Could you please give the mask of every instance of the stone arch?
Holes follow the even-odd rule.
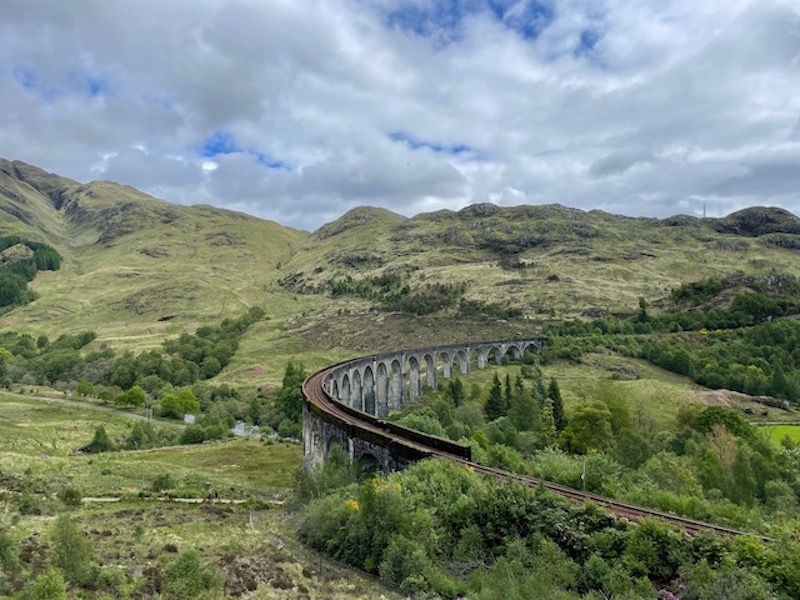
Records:
[[[388,415],[389,409],[389,379],[386,364],[380,362],[377,366],[375,389],[375,394],[376,414],[380,416],[384,416]]]
[[[396,358],[390,362],[388,370],[389,406],[389,411],[398,409],[403,405],[404,401],[403,389],[404,385],[402,363]]]
[[[415,356],[411,356],[408,360],[409,367],[408,370],[409,388],[408,399],[412,402],[418,398],[421,392],[420,383],[420,362]]]
[[[465,349],[463,350],[456,350],[453,354],[451,360],[451,378],[455,373],[466,374],[469,372],[470,362],[469,357],[470,351]]]
[[[326,449],[322,439],[322,435],[319,420],[315,419],[307,419],[308,425],[303,437],[304,449],[304,453],[308,460],[307,464],[313,468],[319,468],[323,465],[326,455]]]
[[[503,363],[504,353],[502,347],[494,345],[487,349],[486,355],[487,365],[502,365]]]
[[[336,452],[341,451],[342,455],[341,455],[344,460],[349,460],[349,453],[348,455],[347,445],[344,440],[337,436],[331,436],[327,441],[325,452],[325,460],[330,459],[332,452]]]
[[[349,405],[351,402],[351,388],[349,376],[345,373],[341,379],[341,383],[338,400]]]
[[[522,357],[522,353],[520,349],[517,345],[512,343],[507,345],[505,349],[504,356],[511,360],[516,361],[520,361]]]
[[[339,385],[337,379],[332,379],[330,384],[330,388],[329,393],[331,397],[336,400],[340,400],[339,393]]]
[[[359,410],[363,410],[363,394],[362,381],[360,372],[356,369],[352,373],[350,400],[350,406],[351,406]]]
[[[425,378],[420,380],[429,388],[435,390],[437,387],[437,383],[436,362],[435,358],[436,352],[432,353],[427,353],[423,355],[420,365],[423,372],[424,370]]]
[[[358,464],[364,472],[380,472],[384,470],[383,466],[378,458],[373,454],[369,452],[363,452],[358,458]]]
[[[449,379],[452,377],[453,365],[452,354],[446,351],[442,351],[437,353],[437,370],[441,368],[441,373],[444,378]]]
[[[364,368],[363,383],[363,395],[364,411],[372,415],[377,414],[376,407],[376,397],[375,380],[372,367],[368,365]]]

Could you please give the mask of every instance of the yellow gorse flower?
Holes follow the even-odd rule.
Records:
[[[359,506],[358,502],[354,499],[347,499],[346,504],[347,508],[352,511],[357,511],[359,510]]]

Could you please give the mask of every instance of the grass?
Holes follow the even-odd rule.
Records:
[[[787,437],[796,443],[800,443],[800,425],[783,424],[779,425],[765,425],[761,426],[768,432],[771,441],[779,446],[783,439]]]
[[[56,516],[69,510],[92,540],[96,560],[106,565],[117,565],[128,573],[147,573],[156,565],[166,565],[184,550],[198,549],[204,562],[217,570],[229,581],[228,594],[247,592],[236,584],[249,576],[259,587],[247,597],[267,600],[311,598],[399,600],[399,596],[369,577],[322,558],[296,542],[292,517],[268,501],[286,497],[301,462],[300,444],[270,444],[249,440],[233,440],[210,444],[103,453],[98,455],[76,455],[74,450],[90,440],[96,426],[103,425],[112,437],[126,433],[134,420],[125,415],[112,415],[85,408],[27,400],[0,394],[0,501],[6,509],[0,512],[0,530],[9,531],[16,541],[46,559],[48,535]],[[246,504],[175,504],[138,496],[140,491],[149,489],[156,477],[168,473],[176,483],[171,493],[202,495],[214,489],[222,499],[246,500]],[[74,487],[85,497],[122,497],[120,503],[87,502],[71,511],[55,498],[65,487]],[[37,511],[20,514],[13,511],[20,494],[28,494]],[[28,492],[15,491],[23,481]],[[231,597],[220,592],[212,598]]]
[[[633,414],[640,418],[649,419],[659,429],[671,428],[681,407],[691,404],[711,404],[713,393],[688,378],[657,367],[646,361],[610,353],[604,354],[589,353],[583,356],[580,364],[561,360],[542,368],[545,378],[555,378],[559,385],[567,414],[583,403],[592,400],[598,392],[598,384],[602,381],[611,382],[617,394],[627,402]],[[468,394],[473,393],[483,403],[487,398],[493,377],[496,372],[504,384],[507,374],[513,382],[522,369],[518,365],[500,366],[490,364],[486,369],[480,370],[473,364],[468,375],[458,374]],[[797,419],[796,411],[788,412],[743,400],[738,398],[727,405],[740,411],[749,420],[756,423],[766,420],[770,422]],[[527,387],[531,385],[530,380],[524,380]]]
[[[240,352],[216,380],[241,385],[276,385],[289,358],[313,369],[340,358],[382,350],[449,342],[529,336],[553,319],[636,311],[639,297],[646,297],[654,312],[676,285],[710,276],[772,272],[800,275],[800,264],[791,250],[765,246],[760,239],[715,232],[712,220],[667,227],[653,220],[624,218],[595,211],[587,213],[556,206],[526,206],[488,211],[471,207],[460,212],[440,211],[408,219],[377,208],[358,208],[312,235],[241,214],[202,206],[186,207],[159,201],[128,187],[100,181],[84,187],[25,166],[24,182],[0,172],[0,224],[0,231],[15,231],[53,244],[65,258],[61,271],[40,273],[32,283],[39,299],[0,318],[0,327],[25,331],[35,335],[96,330],[98,337],[89,350],[108,344],[117,349],[137,351],[157,347],[167,337],[240,314],[254,304],[264,308],[270,320],[253,327],[242,340]],[[452,310],[426,318],[374,312],[372,303],[364,299],[327,297],[327,281],[350,274],[356,278],[399,273],[414,290],[431,283],[467,283],[466,299],[521,308],[527,319],[462,318]],[[56,211],[46,193],[66,185],[63,198],[81,210]],[[524,268],[504,270],[499,263],[507,246]]]

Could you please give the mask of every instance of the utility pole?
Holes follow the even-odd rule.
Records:
[[[583,491],[586,492],[586,458],[584,455],[583,468],[581,478],[583,486]]]

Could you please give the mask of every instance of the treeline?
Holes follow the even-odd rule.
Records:
[[[422,316],[448,309],[454,310],[464,316],[486,316],[494,318],[509,319],[522,317],[523,312],[518,308],[463,298],[467,288],[466,283],[447,284],[443,283],[425,284],[413,288],[399,276],[395,274],[383,275],[356,279],[349,275],[328,281],[329,291],[333,297],[349,295],[371,301],[383,310],[401,312]]]
[[[456,379],[440,390],[427,392],[419,404],[396,419],[405,425],[472,444],[474,460],[488,465],[541,478],[696,519],[713,521],[739,528],[772,531],[789,522],[800,503],[800,452],[792,444],[776,449],[766,436],[731,409],[690,405],[680,410],[674,423],[667,427],[657,426],[646,403],[629,398],[623,387],[609,380],[601,380],[567,416],[563,411],[558,384],[552,379],[547,387],[540,375],[535,375],[529,389],[524,379],[507,377],[505,386],[497,375],[486,389],[462,393]]]
[[[472,444],[474,456],[490,465],[505,468],[514,468],[515,457],[506,452],[510,449],[526,453],[553,446],[568,426],[560,390],[556,379],[546,380],[537,364],[522,364],[518,375],[513,380],[507,374],[504,383],[496,372],[487,391],[474,386],[468,392],[457,377],[435,390],[427,390],[419,404],[414,409],[388,417],[405,426],[428,433]]]
[[[15,246],[19,246],[19,252],[17,256],[7,258],[6,262],[0,263],[0,308],[26,304],[34,299],[34,294],[27,287],[27,283],[33,279],[38,271],[45,270],[60,270],[61,258],[57,251],[47,244],[27,240],[19,236],[13,235],[0,237],[0,252],[4,252]]]
[[[611,350],[629,356],[645,359],[663,368],[689,377],[699,384],[716,389],[723,388],[753,395],[769,395],[795,404],[800,395],[800,321],[785,320],[773,322],[742,329],[714,331],[701,330],[698,334],[681,334],[673,336],[604,335],[597,333],[584,336],[559,336],[549,338],[543,352],[543,361],[548,362],[558,359],[578,361],[584,353]]]
[[[329,280],[329,285],[332,296],[351,295],[372,301],[385,310],[403,312],[422,316],[448,308],[457,306],[466,289],[466,283],[454,284],[425,284],[413,290],[400,276],[392,274],[356,279],[349,275],[339,279]]]
[[[251,325],[265,316],[261,308],[253,308],[240,318],[223,320],[218,326],[203,326],[193,334],[184,333],[177,338],[165,340],[161,350],[151,350],[135,355],[129,351],[118,357],[111,348],[103,347],[87,352],[82,350],[97,337],[92,331],[75,335],[65,334],[51,342],[46,335],[35,339],[31,335],[8,332],[0,333],[0,347],[8,351],[13,357],[0,363],[2,381],[7,386],[13,383],[53,385],[59,382],[74,382],[85,380],[95,385],[113,386],[126,391],[136,384],[151,394],[173,386],[186,386],[212,377],[228,364],[238,347],[240,337]]]
[[[752,326],[779,317],[798,313],[798,300],[785,298],[776,299],[759,292],[741,292],[734,296],[728,308],[714,308],[702,311],[669,310],[657,315],[651,315],[644,300],[640,300],[640,310],[635,316],[627,318],[605,317],[587,321],[574,320],[548,326],[545,330],[545,334],[551,336],[567,335],[618,334],[624,335],[658,333],[672,333],[686,331],[733,329]]]
[[[301,539],[312,547],[346,563],[376,574],[413,597],[448,598],[467,596],[478,600],[536,598],[691,598],[697,600],[766,600],[772,598],[797,598],[800,593],[800,548],[795,541],[786,540],[768,547],[753,538],[720,539],[705,533],[690,537],[654,520],[635,525],[626,525],[594,507],[579,508],[542,491],[477,476],[465,468],[446,461],[423,461],[404,471],[349,486],[309,503],[304,511],[300,529]],[[342,481],[333,472],[341,464],[332,460],[317,477],[328,482]]]
[[[659,366],[690,377],[702,385],[712,388],[725,388],[753,395],[769,395],[796,403],[800,394],[800,323],[793,321],[781,321],[739,330],[705,334],[692,340],[664,338],[644,340],[638,355]]]

